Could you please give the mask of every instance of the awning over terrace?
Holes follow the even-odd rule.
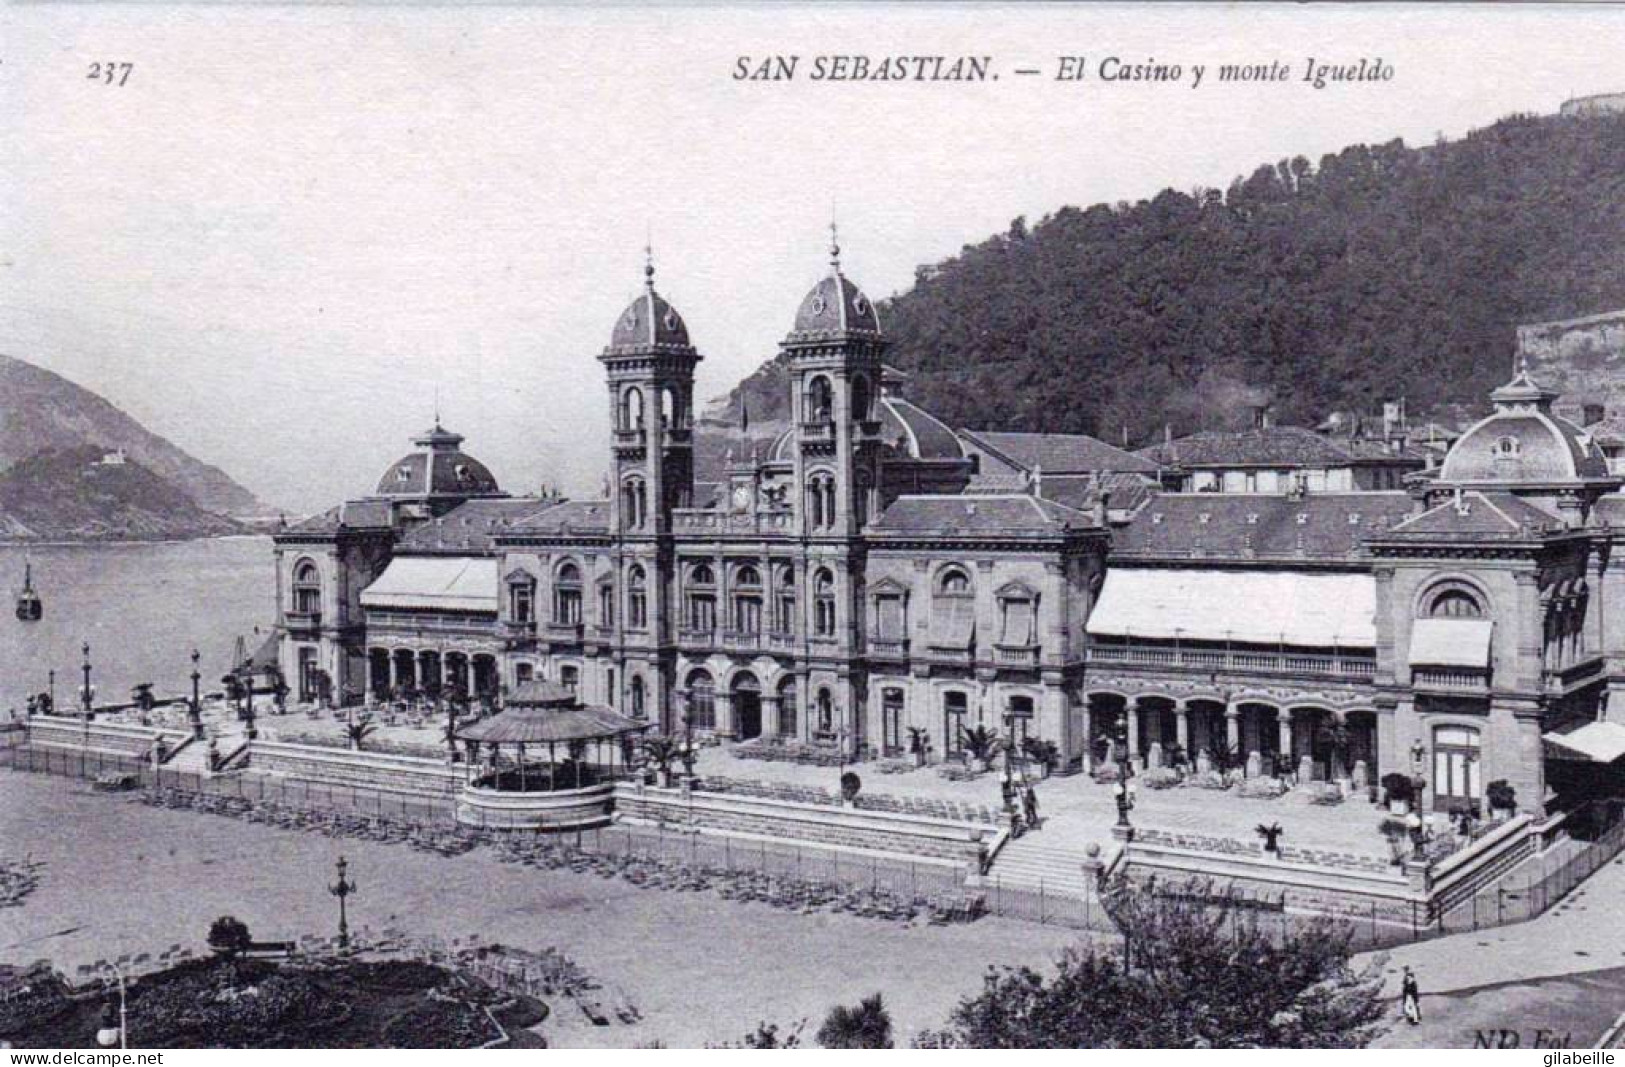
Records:
[[[1553,758],[1599,763],[1611,763],[1625,756],[1625,724],[1606,721],[1594,721],[1566,734],[1548,733],[1543,735],[1548,755]]]
[[[1370,574],[1321,574],[1189,569],[1126,568],[1109,570],[1102,591],[1086,626],[1090,635],[1154,639],[1183,639],[1317,647],[1374,648],[1375,584]]]
[[[392,560],[382,575],[360,594],[363,607],[387,609],[408,609],[495,613],[498,609],[498,560],[494,558],[462,557],[423,557],[401,556]]]
[[[1489,665],[1491,636],[1493,624],[1491,620],[1458,618],[1417,619],[1413,625],[1408,661],[1411,666],[1441,666],[1486,669]]]

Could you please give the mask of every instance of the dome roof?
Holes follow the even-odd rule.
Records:
[[[837,269],[817,283],[800,304],[791,336],[804,335],[817,337],[856,333],[879,336],[881,332],[877,312],[857,285],[840,273]]]
[[[1438,481],[1444,483],[1547,484],[1609,478],[1607,463],[1597,443],[1576,424],[1552,413],[1551,404],[1558,394],[1537,384],[1523,367],[1513,380],[1490,394],[1497,410],[1468,429],[1452,447],[1443,462]]]
[[[413,440],[418,449],[402,457],[385,471],[377,486],[376,495],[389,497],[450,496],[482,496],[499,495],[501,491],[494,477],[485,465],[461,450],[462,436],[446,430],[438,424]]]
[[[879,397],[875,404],[875,414],[880,424],[880,438],[896,455],[913,459],[962,459],[965,452],[960,438],[942,421],[911,402],[893,395]],[[795,428],[784,430],[773,443],[767,455],[770,462],[789,462],[794,456]]]
[[[654,290],[652,284],[626,308],[616,322],[609,345],[610,349],[692,347],[686,325],[676,310]]]

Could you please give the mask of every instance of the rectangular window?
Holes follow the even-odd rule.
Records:
[[[628,608],[629,626],[633,629],[644,630],[647,626],[646,595],[641,591],[634,591],[629,594]]]
[[[902,596],[889,595],[876,598],[876,632],[878,637],[888,640],[901,640],[907,637],[906,623],[904,613],[904,602]]]
[[[606,584],[599,587],[598,625],[604,628],[614,627],[614,603],[615,599],[613,586]]]
[[[581,621],[581,594],[579,589],[560,588],[555,591],[554,600],[554,621],[561,625],[569,626],[578,625]]]
[[[1007,599],[1002,602],[1003,606],[1003,632],[1002,643],[1007,645],[1029,647],[1035,644],[1035,614],[1033,601],[1026,599]]]
[[[739,596],[735,598],[734,625],[735,631],[742,634],[758,634],[761,628],[761,599],[755,596]]]
[[[776,624],[776,631],[781,634],[792,635],[797,632],[796,618],[797,604],[796,597],[792,594],[781,594],[778,600],[778,616]]]
[[[534,594],[532,588],[527,584],[515,584],[510,591],[510,607],[512,620],[517,623],[530,623],[533,618],[533,606]]]
[[[699,631],[711,631],[715,629],[715,597],[709,594],[691,594],[689,598],[689,625],[691,629]]]

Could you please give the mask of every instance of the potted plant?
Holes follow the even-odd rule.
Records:
[[[1059,749],[1055,742],[1045,739],[1030,736],[1023,739],[1021,746],[1023,754],[1032,765],[1036,765],[1040,770],[1041,776],[1047,778],[1053,770],[1055,762],[1059,754]]]
[[[377,730],[376,726],[372,722],[370,715],[364,714],[352,720],[345,723],[345,735],[349,748],[356,751],[362,750],[364,741]]]
[[[908,729],[909,739],[909,750],[915,758],[916,767],[923,767],[926,762],[930,744],[929,734],[925,728],[911,725]]]
[[[1270,824],[1260,824],[1255,827],[1255,833],[1264,840],[1264,852],[1275,854],[1278,859],[1280,855],[1279,842],[1283,829],[1278,821]]]
[[[1415,788],[1411,777],[1395,772],[1382,776],[1381,783],[1389,810],[1393,815],[1403,815],[1409,812],[1415,797]]]
[[[1486,789],[1486,797],[1494,820],[1498,822],[1509,818],[1516,812],[1516,791],[1506,779],[1498,779],[1489,783]]]
[[[991,762],[998,750],[1000,741],[997,734],[985,726],[977,726],[969,729],[961,726],[963,748],[978,762],[980,771],[986,772],[991,769]]]

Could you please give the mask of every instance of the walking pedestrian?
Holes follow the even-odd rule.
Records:
[[[1039,806],[1036,791],[1032,785],[1028,783],[1023,798],[1023,804],[1026,816],[1026,820],[1030,827],[1036,829],[1038,825],[1038,814]]]
[[[1419,1025],[1421,1017],[1419,985],[1411,968],[1406,966],[1403,973],[1402,986],[1402,1008],[1405,1018],[1413,1025]]]

